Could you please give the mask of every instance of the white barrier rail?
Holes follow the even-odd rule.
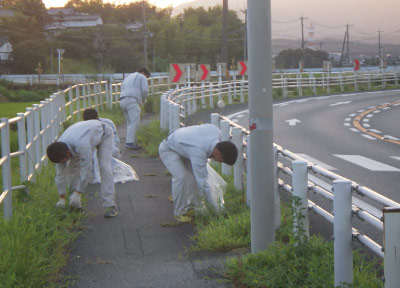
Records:
[[[274,144],[276,164],[275,195],[278,195],[278,187],[301,199],[301,205],[306,205],[306,210],[313,211],[334,225],[335,275],[335,286],[344,283],[352,284],[353,280],[352,257],[352,241],[357,240],[376,254],[384,259],[385,287],[398,287],[399,280],[400,260],[395,251],[400,248],[400,228],[398,224],[400,220],[400,204],[368,188],[307,161],[302,158],[278,145]],[[160,101],[160,128],[172,132],[184,124],[180,121],[188,115],[195,112],[199,103],[203,108],[205,102],[209,101],[209,106],[214,108],[213,103],[223,95],[229,99],[230,83],[224,83],[220,85],[202,85],[171,90],[162,95]],[[249,187],[243,188],[243,178],[252,171],[246,171],[247,151],[247,146],[249,131],[223,116],[213,113],[211,117],[211,123],[221,128],[224,139],[230,139],[237,147],[240,155],[233,169],[235,187],[249,191]],[[368,223],[384,234],[384,240],[382,246],[366,235],[369,231],[361,231],[351,226],[353,215]],[[311,191],[333,202],[333,215],[319,205],[308,199],[308,195]],[[352,196],[352,192],[364,196],[377,203],[378,207],[383,207],[383,213],[369,205],[359,206],[360,200]],[[305,235],[309,235],[308,213],[303,215],[301,227],[305,228]],[[279,197],[276,197],[275,209],[279,210]],[[353,76],[352,80],[342,79],[344,84],[347,80],[356,84]],[[231,170],[223,169],[224,173],[231,174]],[[367,80],[358,78],[359,84]],[[289,182],[285,182],[286,178],[290,178],[293,186]],[[206,96],[207,87],[210,87],[210,93]],[[251,206],[251,198],[247,195],[248,202]],[[391,79],[398,85],[396,78]],[[322,177],[324,181],[316,177],[315,175]],[[279,215],[279,211],[275,211],[275,215]],[[241,87],[247,87],[240,82]],[[325,179],[331,182],[326,184]],[[278,177],[285,175],[289,177]]]
[[[80,120],[80,112],[89,107],[97,108],[103,110],[105,105],[113,106],[108,88],[109,84],[105,81],[91,83],[77,84],[66,89],[53,94],[48,98],[38,104],[33,104],[32,107],[27,107],[25,113],[17,113],[17,117],[11,118],[1,118],[0,128],[1,138],[1,152],[0,165],[2,173],[2,190],[0,196],[0,202],[4,207],[4,218],[9,220],[12,216],[12,190],[25,189],[24,181],[35,181],[35,175],[47,162],[46,150],[48,145],[57,139],[63,123],[69,120]],[[18,147],[12,153],[10,145],[10,139],[12,134],[16,134],[18,142]],[[18,183],[13,186],[12,181],[12,169],[20,172]],[[11,168],[11,159],[14,157],[19,157],[18,167]],[[16,133],[9,126],[14,124],[17,128]]]

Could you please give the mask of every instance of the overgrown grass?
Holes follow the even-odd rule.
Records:
[[[159,145],[163,139],[165,139],[169,132],[160,130],[160,122],[161,121],[157,120],[150,123],[149,125],[141,127],[137,132],[137,136],[138,142],[144,149],[144,155],[148,157],[158,157],[158,149]]]
[[[43,168],[42,172],[37,175],[36,183],[28,184],[29,193],[18,191],[13,191],[13,217],[7,222],[1,217],[0,221],[0,287],[57,287],[60,269],[65,265],[67,258],[66,247],[77,237],[83,214],[55,208],[58,195],[54,180],[54,168],[51,166]]]

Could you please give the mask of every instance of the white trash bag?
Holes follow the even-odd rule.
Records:
[[[140,180],[136,172],[131,166],[116,158],[112,157],[112,163],[111,161],[112,166],[113,176],[114,183],[119,183],[117,182],[123,183],[131,181],[136,181]],[[98,160],[96,155],[93,159],[92,179],[90,183],[93,184],[100,183],[100,174]]]

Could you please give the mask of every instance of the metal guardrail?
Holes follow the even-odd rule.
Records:
[[[366,187],[314,164],[289,151],[278,145],[274,144],[275,162],[275,218],[280,219],[278,188],[288,192],[301,199],[301,204],[298,211],[303,214],[303,225],[306,235],[309,235],[308,211],[313,211],[327,220],[334,224],[335,283],[345,282],[352,278],[352,240],[356,240],[384,259],[385,287],[396,287],[400,281],[400,258],[388,253],[397,254],[400,244],[400,204]],[[215,100],[228,99],[229,104],[233,95],[240,95],[232,89],[233,85],[247,91],[247,84],[242,81],[238,83],[220,83],[207,86],[203,82],[200,86],[184,87],[168,91],[161,96],[160,103],[160,128],[171,132],[184,125],[183,120],[186,116],[197,111],[199,105],[204,108],[205,106],[214,107]],[[221,128],[223,139],[231,139],[242,153],[239,153],[239,157],[233,168],[235,188],[243,189],[243,179],[252,171],[246,171],[247,163],[247,145],[250,133],[247,129],[218,114],[211,114],[211,123]],[[370,231],[362,231],[352,227],[352,216],[356,216],[363,221],[368,223],[383,233],[383,245],[379,244],[367,236]],[[327,211],[319,205],[308,199],[309,190],[333,202],[333,214]],[[366,197],[384,207],[381,213],[378,209],[368,209],[368,205],[359,206],[360,200],[352,196],[352,192]],[[360,77],[352,75],[343,81],[355,85],[356,81],[360,81]],[[391,81],[398,86],[397,75],[389,79],[386,75],[378,81]],[[248,202],[251,206],[250,187],[246,187]],[[231,170],[223,165],[222,169],[223,173],[232,174]],[[285,182],[279,175],[287,175],[292,182]],[[330,184],[318,179],[315,175],[319,175],[331,182]],[[363,81],[372,84],[372,77],[367,76]],[[284,83],[289,88],[288,81],[284,79],[279,84]],[[323,81],[319,81],[319,85],[324,86]],[[299,87],[296,81],[295,89]],[[276,220],[277,228],[280,223]],[[206,91],[210,92],[206,96]],[[247,181],[247,186],[251,183]],[[328,85],[332,85],[331,81]]]
[[[0,202],[4,207],[4,218],[9,220],[12,216],[12,191],[27,188],[24,184],[25,181],[35,182],[35,175],[47,162],[46,150],[48,145],[57,139],[63,123],[69,119],[80,121],[80,112],[89,107],[104,109],[104,105],[113,106],[108,88],[108,83],[104,81],[89,83],[77,84],[53,94],[48,98],[38,104],[33,104],[32,107],[27,107],[25,113],[17,113],[17,117],[11,118],[1,118],[0,127],[2,156],[0,159],[0,164],[3,180],[3,188],[0,195]],[[18,150],[11,153],[10,144],[10,135],[13,133],[10,128],[11,123],[17,126]],[[11,160],[14,156],[19,158],[18,166],[15,170],[20,172],[18,184],[13,186],[11,177],[12,172]]]

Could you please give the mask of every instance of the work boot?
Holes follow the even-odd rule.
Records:
[[[139,144],[133,143],[126,143],[125,146],[126,148],[133,149],[139,149],[142,147],[138,145]]]
[[[104,217],[107,218],[111,218],[117,216],[118,213],[117,212],[115,206],[105,207],[105,212]]]

